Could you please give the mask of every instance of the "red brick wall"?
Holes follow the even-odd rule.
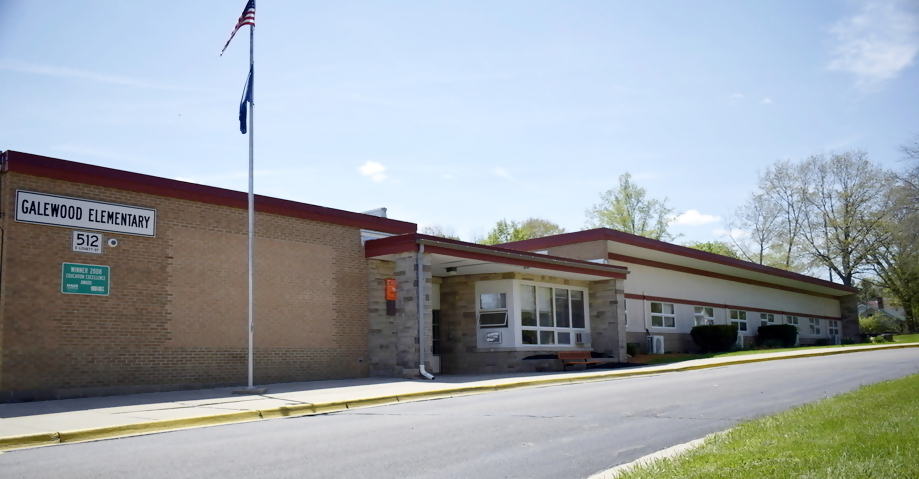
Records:
[[[246,380],[246,210],[7,172],[0,179],[4,231],[0,285],[0,400],[103,393],[111,388],[166,389],[191,385],[243,384]],[[261,213],[256,219],[256,280],[255,383],[361,377],[368,375],[367,270],[358,228]],[[104,232],[105,239],[116,237],[121,244],[98,255],[71,252],[72,229],[14,222],[15,189],[27,190],[157,209],[157,237],[150,238]],[[109,297],[60,294],[61,262],[110,265],[112,271]]]

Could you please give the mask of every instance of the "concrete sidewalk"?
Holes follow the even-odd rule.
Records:
[[[268,393],[254,396],[234,395],[232,391],[239,388],[226,388],[8,404],[0,404],[0,450],[91,440],[229,423],[334,412],[348,409],[400,402],[443,398],[521,388],[606,380],[708,368],[755,362],[910,347],[919,347],[919,343],[853,346],[757,354],[686,361],[672,364],[608,370],[593,370],[565,373],[541,373],[485,376],[439,376],[435,381],[380,378],[305,382],[268,385]]]

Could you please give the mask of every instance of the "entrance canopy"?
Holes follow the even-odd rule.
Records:
[[[431,257],[432,276],[439,277],[458,275],[515,272],[523,272],[574,280],[593,281],[612,279],[625,279],[629,271],[625,267],[559,257],[504,248],[497,246],[482,245],[415,233],[365,241],[365,257],[384,260],[394,260],[395,256],[403,253],[421,251]]]

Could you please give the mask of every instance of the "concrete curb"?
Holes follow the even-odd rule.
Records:
[[[714,437],[727,433],[730,429],[713,433],[700,438],[681,444],[675,445],[647,455],[628,463],[621,464],[589,476],[588,479],[616,479],[622,474],[634,468],[645,466],[660,459],[671,458],[679,456],[691,450],[698,448]]]
[[[542,387],[563,384],[582,383],[696,370],[750,363],[891,349],[919,348],[919,342],[900,345],[882,345],[817,351],[787,356],[759,358],[748,358],[688,366],[663,366],[650,370],[646,369],[587,374],[575,377],[528,379],[490,386],[467,386],[433,391],[417,392],[324,403],[312,403],[259,410],[243,411],[177,419],[153,421],[117,426],[110,426],[71,431],[47,432],[25,435],[0,437],[0,451],[65,443],[80,442],[147,434],[183,429],[254,421],[258,420],[332,413],[344,410],[405,402],[439,399],[527,388]]]

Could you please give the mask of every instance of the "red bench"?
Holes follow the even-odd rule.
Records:
[[[563,361],[563,371],[565,371],[569,365],[585,365],[585,368],[589,368],[592,365],[600,364],[603,361],[592,360],[591,353],[590,351],[561,351],[557,353],[559,359]]]

